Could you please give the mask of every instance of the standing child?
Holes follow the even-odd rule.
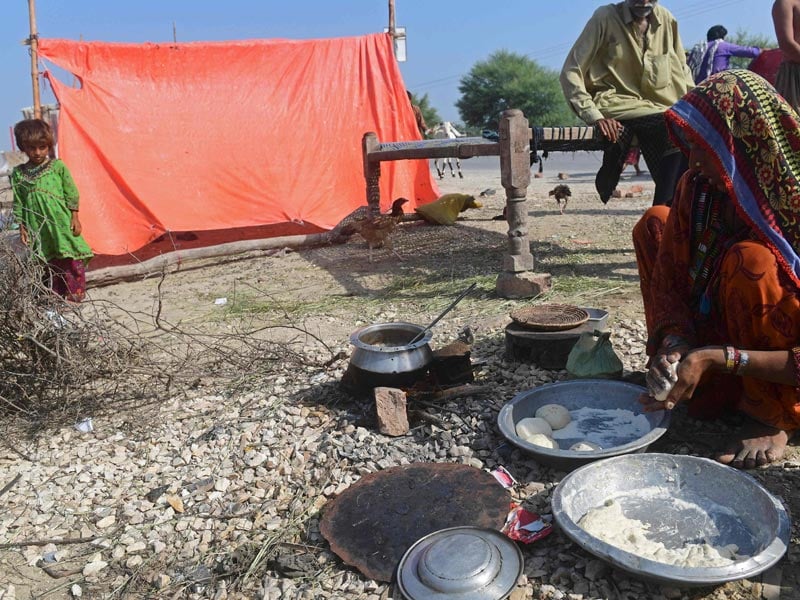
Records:
[[[60,160],[49,157],[55,143],[51,127],[42,119],[29,119],[17,123],[14,129],[17,146],[30,158],[27,163],[14,168],[11,175],[13,194],[13,214],[20,226],[20,235],[22,243],[30,247],[33,254],[46,263],[52,289],[56,294],[72,302],[79,302],[85,297],[85,266],[93,255],[91,249],[81,235],[81,225],[78,214],[79,192],[66,165]]]

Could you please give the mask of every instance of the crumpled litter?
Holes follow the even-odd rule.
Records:
[[[553,528],[552,524],[543,517],[536,513],[531,512],[516,504],[512,504],[512,508],[507,517],[501,532],[511,539],[528,544],[532,543],[547,536],[552,532]]]
[[[518,483],[509,472],[502,466],[498,466],[490,471],[490,474],[506,489],[511,488]]]

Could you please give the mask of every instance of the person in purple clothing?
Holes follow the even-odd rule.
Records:
[[[732,57],[757,58],[761,52],[761,48],[741,46],[728,42],[724,39],[728,32],[722,25],[715,25],[707,31],[707,43],[703,57],[698,69],[693,74],[697,85],[711,75],[730,68],[730,61]]]

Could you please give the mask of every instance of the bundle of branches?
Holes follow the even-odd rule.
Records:
[[[0,411],[12,410],[39,419],[56,410],[79,412],[105,401],[121,387],[118,375],[136,363],[140,348],[136,339],[122,336],[91,310],[87,311],[80,305],[72,305],[50,292],[46,269],[40,261],[30,259],[27,249],[20,246],[16,237],[0,231],[0,289],[4,290],[0,298]]]
[[[323,353],[333,354],[324,343],[301,327],[288,322],[272,323],[243,319],[225,325],[223,332],[166,322],[161,316],[161,298],[160,287],[154,314],[132,313],[113,303],[88,301],[76,306],[51,293],[45,266],[35,259],[7,232],[0,231],[0,289],[5,290],[0,300],[0,413],[10,411],[27,416],[36,423],[61,412],[54,422],[123,407],[186,392],[200,383],[211,383],[219,391],[257,387],[262,388],[264,380],[295,365],[307,366],[318,362],[297,349],[312,344],[324,346]],[[291,330],[278,342],[268,333],[276,329]]]

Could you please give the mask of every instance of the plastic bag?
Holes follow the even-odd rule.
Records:
[[[592,332],[586,332],[582,334],[568,355],[566,366],[568,373],[575,378],[607,378],[612,379],[621,377],[623,369],[622,362],[615,352],[610,340],[610,332],[602,332],[596,330]]]

